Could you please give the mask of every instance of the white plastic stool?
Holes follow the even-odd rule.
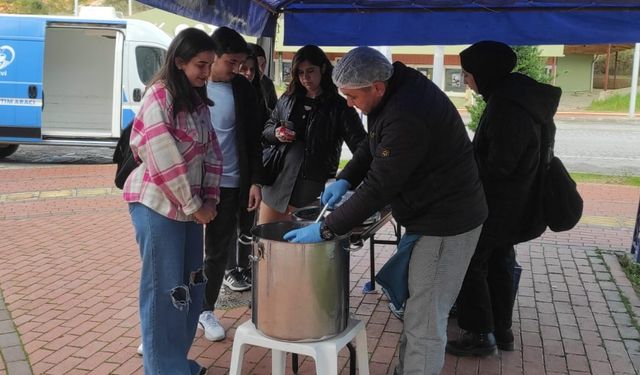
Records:
[[[245,345],[252,345],[272,349],[272,375],[284,375],[286,355],[288,352],[301,354],[313,357],[316,364],[316,373],[320,375],[338,375],[338,352],[355,338],[356,342],[356,351],[357,365],[360,375],[369,375],[369,370],[365,324],[361,320],[350,319],[346,328],[341,334],[326,340],[314,342],[293,342],[281,341],[267,337],[259,332],[250,320],[237,327],[234,337],[230,370],[229,375],[240,375],[241,371]]]

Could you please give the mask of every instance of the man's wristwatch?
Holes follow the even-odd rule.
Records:
[[[322,239],[326,241],[329,240],[333,240],[336,236],[336,235],[323,221],[320,227],[320,235]]]

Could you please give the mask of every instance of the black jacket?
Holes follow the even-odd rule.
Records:
[[[396,61],[384,97],[368,117],[369,141],[360,147],[338,178],[348,180],[353,187],[364,181],[352,197],[327,217],[326,224],[337,233],[345,233],[385,206],[391,204],[393,216],[410,233],[435,236],[448,236],[464,233],[482,224],[487,216],[487,208],[475,161],[471,143],[459,114],[454,106],[444,93],[421,73]]]
[[[551,140],[555,132],[553,117],[557,109],[561,93],[559,88],[540,83],[524,75],[517,73],[511,73],[495,85],[488,98],[486,107],[480,120],[473,142],[476,157],[489,208],[489,216],[484,225],[481,238],[493,243],[510,245],[520,242],[522,234],[531,230],[532,220],[539,207],[540,188],[539,183],[541,139],[541,126],[549,128]]]
[[[277,102],[277,95],[273,81],[264,74],[261,79],[262,88],[263,92],[263,98],[267,107],[269,111],[273,110]]]
[[[240,75],[236,75],[231,81],[234,98],[236,125],[237,148],[240,170],[240,200],[241,208],[246,208],[248,201],[248,194],[251,184],[263,184],[263,178],[262,155],[260,140],[263,123],[261,121],[262,112],[259,106],[256,94],[254,88],[246,78]],[[215,106],[210,110],[215,111]]]
[[[359,145],[366,137],[366,133],[356,111],[348,107],[345,99],[334,93],[326,93],[316,98],[316,104],[311,111],[306,131],[305,154],[303,165],[303,178],[324,183],[328,179],[335,177],[339,163],[343,140],[352,152],[355,152]],[[275,130],[281,121],[290,119],[292,110],[298,98],[290,95],[283,95],[278,101],[269,119],[266,123],[262,135],[266,144],[275,144],[279,142],[275,136]]]

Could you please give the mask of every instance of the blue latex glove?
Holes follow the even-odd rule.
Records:
[[[302,228],[293,230],[288,232],[284,234],[283,238],[287,241],[294,243],[314,243],[323,241],[320,234],[320,227],[321,223],[314,223]]]
[[[323,205],[328,203],[330,208],[334,207],[336,203],[338,203],[349,189],[351,184],[346,180],[340,179],[326,187],[321,197],[321,201]]]

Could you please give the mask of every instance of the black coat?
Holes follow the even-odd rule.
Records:
[[[275,106],[277,102],[277,95],[273,81],[265,75],[261,77],[261,82],[263,94],[262,96],[269,111],[272,111]]]
[[[235,109],[237,149],[240,169],[240,193],[239,197],[242,208],[246,208],[248,201],[248,194],[251,184],[263,184],[263,171],[261,145],[260,141],[262,128],[263,124],[262,117],[263,110],[259,106],[258,100],[254,89],[250,82],[243,76],[239,75],[235,75],[231,82],[233,92]],[[215,111],[215,106],[210,110]]]
[[[384,97],[368,117],[369,140],[359,148],[338,178],[348,180],[353,187],[364,181],[352,197],[327,217],[326,224],[337,233],[345,233],[385,206],[391,204],[393,216],[410,233],[435,236],[451,236],[469,231],[483,223],[488,213],[484,195],[473,156],[473,149],[458,111],[444,93],[421,73],[396,61]]]
[[[336,93],[325,93],[316,98],[316,104],[311,111],[306,131],[305,151],[302,169],[303,173],[303,178],[324,183],[329,179],[335,177],[339,163],[343,140],[352,152],[355,152],[359,145],[366,137],[366,133],[358,115],[354,109],[347,106],[346,100]],[[278,101],[269,119],[266,123],[262,134],[264,142],[268,144],[275,144],[280,142],[275,136],[275,129],[279,126],[280,121],[289,120],[295,103],[299,98],[289,95],[283,95]]]
[[[525,232],[530,230],[531,221],[539,208],[540,182],[539,177],[541,157],[541,126],[545,126],[555,133],[553,117],[557,109],[561,92],[559,88],[540,83],[519,73],[512,73],[495,85],[479,123],[473,142],[476,157],[489,208],[489,216],[483,227],[481,238],[495,244],[513,245],[519,242]]]

